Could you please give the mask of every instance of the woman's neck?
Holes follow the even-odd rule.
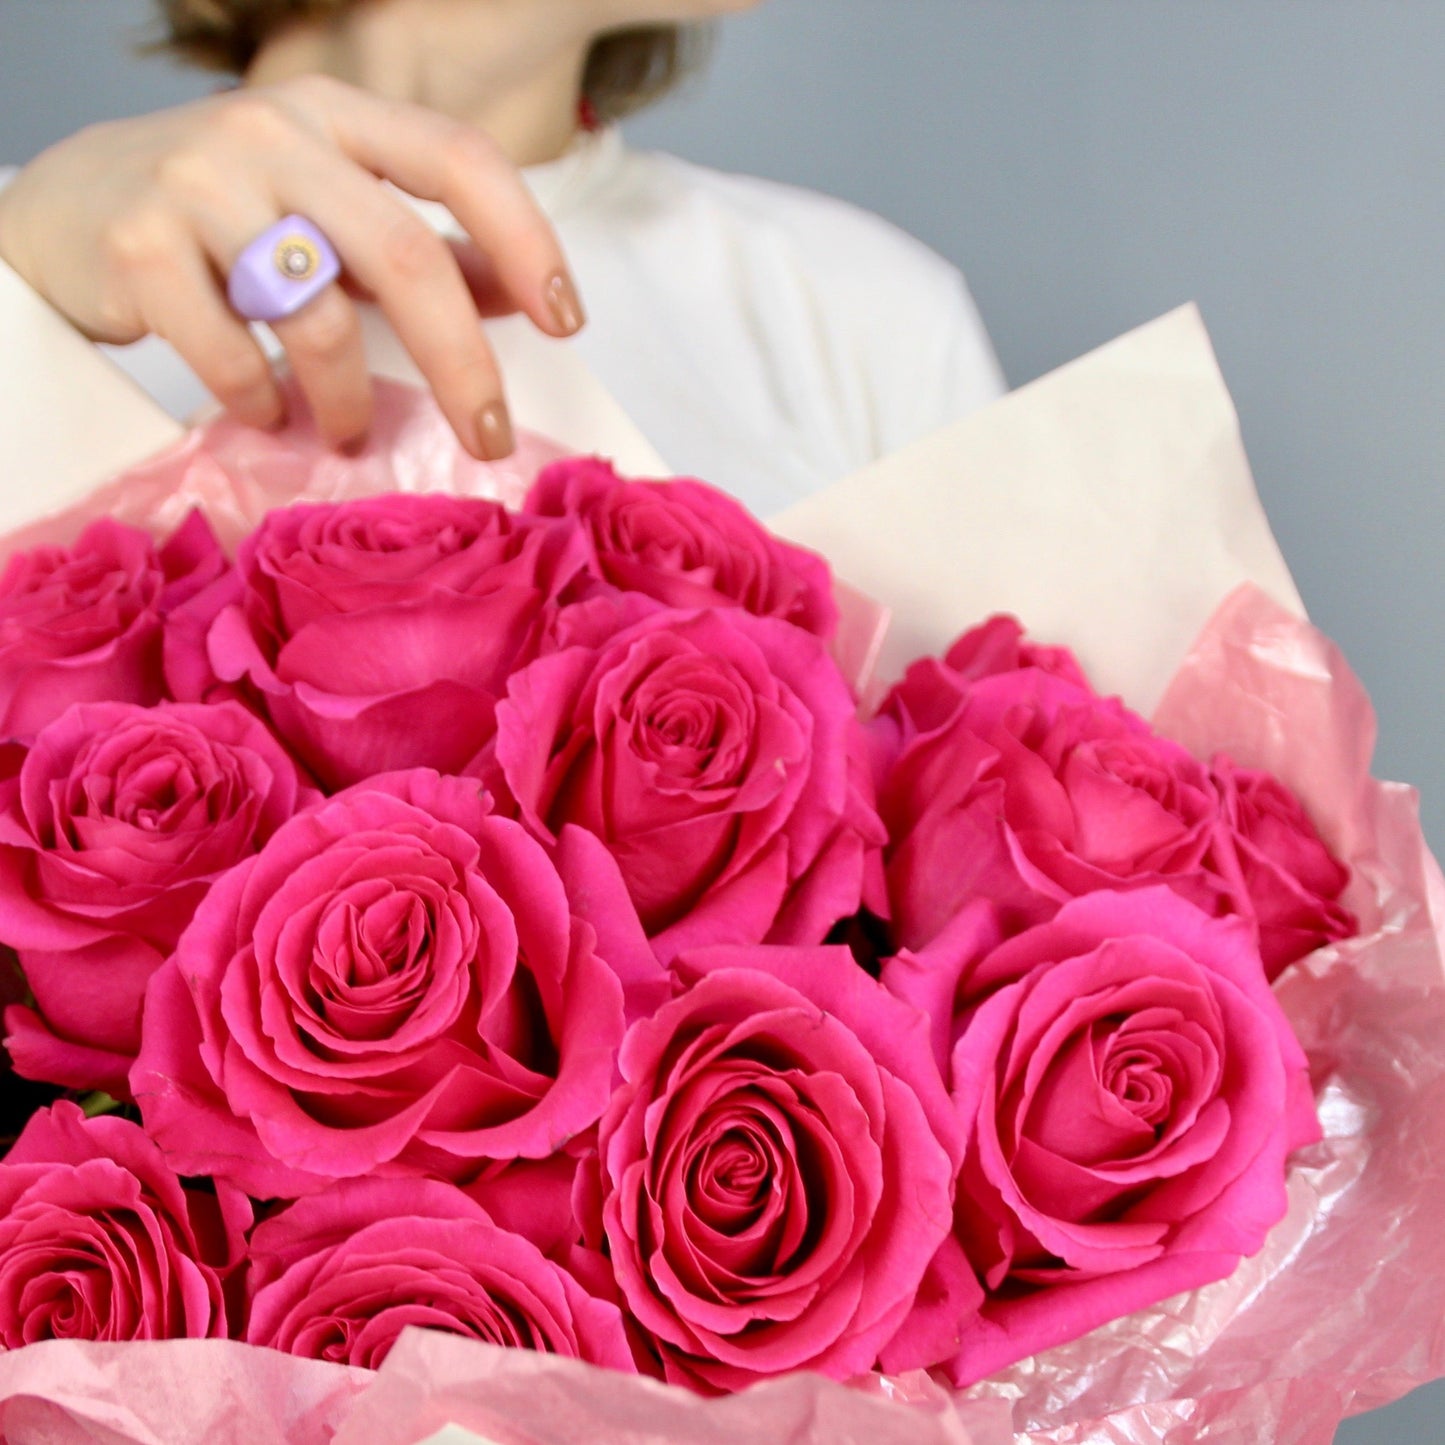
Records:
[[[576,137],[583,74],[592,39],[578,27],[537,25],[538,4],[522,16],[514,6],[472,5],[466,8],[398,0],[379,4],[362,4],[333,21],[298,23],[275,36],[263,48],[244,78],[248,85],[266,85],[311,72],[330,75],[378,95],[415,103],[480,127],[520,166],[557,159]]]

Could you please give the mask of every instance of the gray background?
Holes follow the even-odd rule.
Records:
[[[1019,384],[1190,298],[1201,303],[1238,405],[1265,504],[1314,618],[1343,644],[1380,708],[1379,773],[1419,784],[1434,846],[1445,847],[1445,748],[1436,718],[1445,666],[1445,406],[1445,8],[1440,0],[774,0],[758,12],[726,23],[709,77],[630,127],[633,139],[706,162],[828,190],[891,217],[964,267],[1012,382]],[[214,82],[123,56],[148,14],[147,0],[0,0],[0,159],[18,161],[91,119],[145,110],[195,95]],[[1342,1427],[1340,1442],[1438,1442],[1445,1434],[1445,1385]]]

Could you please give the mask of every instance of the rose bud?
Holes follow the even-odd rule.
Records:
[[[251,1239],[246,1341],[306,1357],[369,1369],[378,1368],[405,1327],[417,1327],[470,1337],[496,1346],[531,1349],[630,1372],[636,1371],[619,1307],[592,1296],[564,1266],[547,1258],[529,1241],[500,1227],[456,1186],[432,1180],[365,1179],[345,1182],[280,1210],[257,1227]]]
[[[295,764],[259,720],[236,704],[142,706],[100,703],[74,707],[40,732],[16,778],[0,784],[0,940],[16,949],[36,1005],[6,1009],[7,1048],[25,1077],[126,1097],[126,1075],[139,1044],[141,1005],[148,980],[173,949],[212,883],[238,861],[253,854],[314,792],[301,784]]]
[[[1358,931],[1358,921],[1339,901],[1350,879],[1349,870],[1332,855],[1291,790],[1268,773],[1235,767],[1227,757],[1216,757],[1210,771],[1222,798],[1226,832],[1213,856],[1220,873],[1236,883],[1240,911],[1257,922],[1261,954],[1267,976],[1272,980],[1291,964],[1331,942],[1351,937]]]
[[[975,897],[993,899],[1009,932],[1046,919],[1070,898],[1092,891],[1166,884],[1207,911],[1220,914],[1234,907],[1232,891],[1209,862],[1223,825],[1219,796],[1204,767],[1180,747],[1151,733],[1146,723],[1115,700],[1099,698],[1064,678],[1031,666],[966,682],[931,659],[914,666],[887,699],[873,730],[874,749],[883,762],[878,804],[888,830],[887,876],[897,940],[915,950],[929,942]]]
[[[989,676],[1026,669],[1035,669],[1049,673],[1092,693],[1092,688],[1072,652],[1068,648],[1044,646],[1026,641],[1023,628],[1015,617],[999,614],[963,634],[946,652],[942,665],[932,664],[941,683],[951,683],[960,696],[967,683]]]
[[[215,1196],[184,1187],[139,1126],[116,1117],[86,1118],[78,1106],[64,1100],[35,1115],[0,1166],[0,1345],[9,1350],[50,1339],[115,1342],[185,1338],[225,1338],[229,1335],[224,1283],[242,1255],[251,1210],[243,1197],[222,1187]]]
[[[301,814],[213,886],[169,961],[154,975],[146,996],[140,1053],[129,1079],[147,1129],[181,1172],[225,1177],[259,1198],[298,1197],[340,1179],[379,1173],[471,1178],[492,1160],[547,1159],[596,1122],[606,1104],[629,1006],[654,1006],[666,986],[606,852],[586,834],[568,833],[553,857],[514,822],[490,815],[490,800],[476,782],[415,770],[369,780]]]
[[[195,512],[159,553],[146,532],[104,518],[88,526],[72,547],[42,546],[13,555],[0,580],[0,735],[28,739],[75,703],[113,701],[149,705],[163,697],[162,618],[198,588],[224,573],[225,560],[201,515]]]
[[[415,766],[460,773],[492,736],[495,706],[510,672],[534,656],[551,601],[586,562],[582,536],[572,524],[514,515],[493,501],[428,494],[405,494],[272,511],[240,548],[235,573],[189,602],[168,625],[165,671],[176,696],[195,701],[237,695],[261,712],[329,790],[381,773]]]
[[[885,964],[883,984],[930,1016],[935,1057],[946,1064],[958,1121],[969,1137],[955,1205],[955,1235],[989,1291],[980,1311],[966,1322],[947,1372],[960,1387],[1131,1311],[1231,1274],[1243,1256],[1255,1254],[1286,1210],[1286,1166],[1291,1152],[1320,1138],[1306,1059],[1263,975],[1252,928],[1244,918],[1211,918],[1164,887],[1123,892],[1096,892],[1064,904],[1053,919],[1003,942],[987,903],[966,910],[929,948]]]
[[[921,1288],[949,1234],[952,1180],[961,1158],[959,1138],[920,1017],[857,968],[844,948],[704,948],[684,954],[677,966],[692,986],[629,1032],[621,1053],[622,1083],[599,1126],[602,1214],[611,1260],[627,1307],[649,1337],[668,1379],[708,1391],[730,1391],[795,1369],[844,1379],[866,1372],[884,1355],[907,1365],[942,1358],[936,1320],[914,1314]],[[950,1342],[958,1340],[958,1320],[979,1302],[978,1284],[964,1261],[943,1314]]]
[[[576,518],[589,541],[591,575],[622,591],[641,592],[674,609],[737,606],[753,614],[787,621],[829,641],[839,621],[828,564],[818,555],[775,538],[732,497],[697,480],[639,481],[623,479],[602,459],[582,457],[556,462],[541,473],[529,494],[525,510],[538,516]]]
[[[522,821],[546,842],[571,823],[597,836],[614,856],[649,937],[664,960],[695,944],[730,942],[816,943],[864,901],[877,901],[881,826],[872,806],[863,757],[864,741],[848,686],[818,640],[795,627],[735,609],[692,612],[660,610],[544,657],[512,678],[499,712],[494,763]],[[607,614],[606,603],[566,610],[571,613]]]

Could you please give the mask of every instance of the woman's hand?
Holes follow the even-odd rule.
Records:
[[[330,79],[306,77],[263,89],[241,90],[150,116],[91,127],[37,157],[0,195],[0,257],[93,340],[125,344],[152,333],[169,340],[231,414],[257,427],[276,427],[284,417],[278,382],[259,343],[225,300],[225,278],[245,245],[283,216],[294,212],[314,220],[339,252],[349,287],[376,299],[423,374],[464,446],[477,457],[494,458],[511,451],[512,435],[499,376],[479,316],[521,310],[549,335],[569,336],[583,324],[581,308],[556,236],[511,162],[479,131],[421,108],[372,96]],[[361,439],[371,419],[370,387],[355,304],[338,283],[274,329],[324,434],[339,445]],[[478,246],[464,273],[456,252],[381,180],[448,207]]]

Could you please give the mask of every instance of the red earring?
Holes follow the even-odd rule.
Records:
[[[578,101],[578,122],[581,129],[589,133],[595,132],[601,128],[601,122],[595,106],[590,98],[584,94]]]

